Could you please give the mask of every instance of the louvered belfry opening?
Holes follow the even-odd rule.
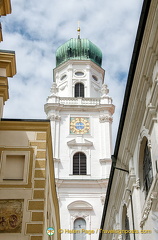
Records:
[[[73,157],[73,175],[86,175],[86,155],[84,153],[80,152],[76,153]]]
[[[77,83],[75,86],[75,97],[84,97],[84,84],[80,83]]]

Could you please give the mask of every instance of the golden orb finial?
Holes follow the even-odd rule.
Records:
[[[78,26],[77,30],[78,34],[78,39],[80,39],[80,30],[81,32],[80,27],[80,22],[78,20]]]

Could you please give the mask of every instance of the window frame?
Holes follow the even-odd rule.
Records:
[[[124,204],[122,210],[122,230],[130,230],[130,224],[129,217],[127,213],[127,208],[126,204]],[[130,240],[130,234],[128,233],[124,234],[122,234],[124,240]]]

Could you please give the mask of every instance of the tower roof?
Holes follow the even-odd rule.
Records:
[[[58,66],[63,63],[69,60],[90,60],[92,61],[101,67],[102,61],[102,53],[100,49],[90,41],[87,39],[83,39],[77,38],[79,39],[73,38],[71,38],[71,39],[58,48],[56,52],[56,66]]]

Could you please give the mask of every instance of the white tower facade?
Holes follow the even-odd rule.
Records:
[[[108,180],[111,163],[111,132],[112,116],[114,112],[114,106],[111,99],[108,95],[108,89],[106,84],[104,84],[104,71],[101,67],[102,55],[100,50],[92,43],[88,39],[71,39],[67,42],[57,49],[56,55],[57,65],[54,71],[54,81],[51,90],[51,94],[47,99],[45,106],[45,111],[51,122],[53,142],[53,153],[54,159],[56,184],[60,207],[61,235],[61,240],[92,240],[97,239],[99,232],[101,218]]]

